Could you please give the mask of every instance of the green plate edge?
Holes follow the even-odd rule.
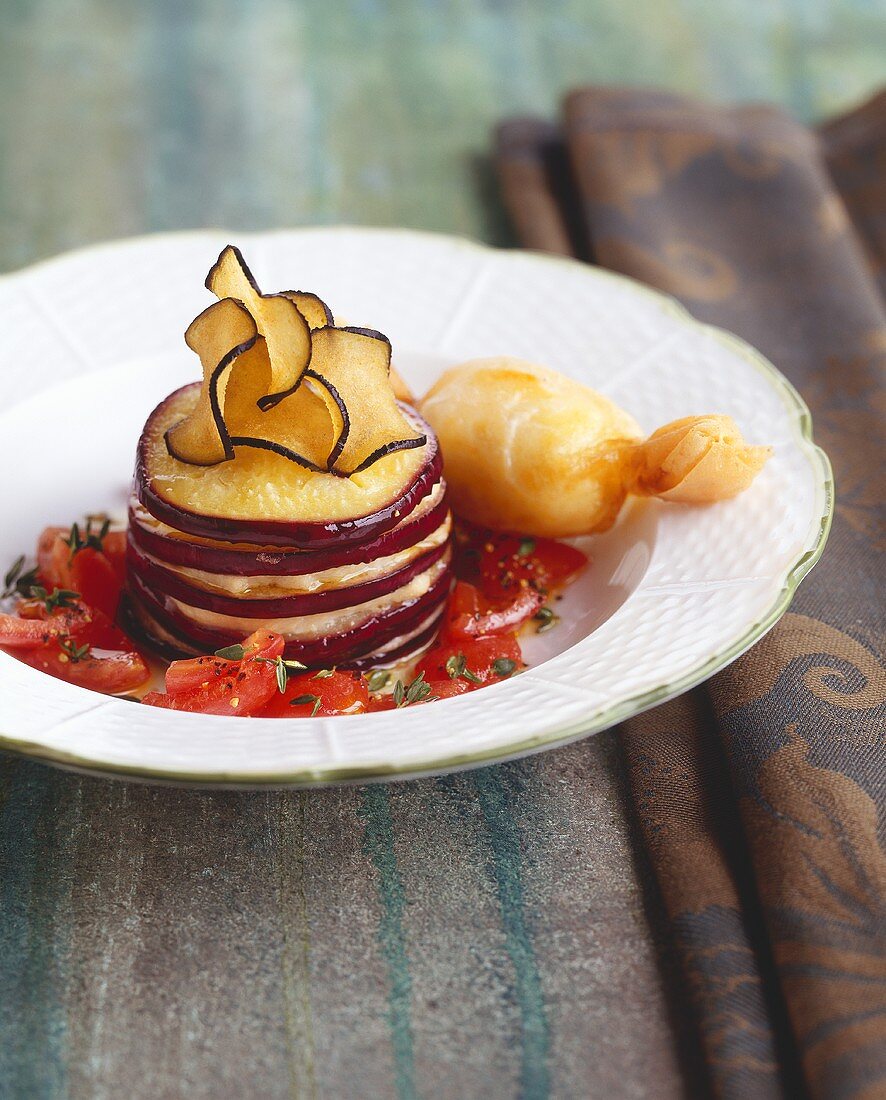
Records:
[[[351,226],[315,226],[284,230],[242,232],[251,236],[264,237],[294,233],[398,234],[456,245],[473,251],[532,256],[535,261],[571,266],[594,278],[612,279],[654,300],[659,307],[687,326],[705,331],[747,361],[772,384],[787,408],[797,411],[798,443],[820,479],[816,486],[823,501],[815,542],[790,565],[778,596],[766,613],[737,639],[680,678],[630,697],[602,711],[591,710],[584,718],[506,746],[401,765],[379,763],[350,767],[314,769],[291,773],[199,773],[118,765],[50,748],[0,733],[0,750],[85,774],[185,786],[248,788],[315,787],[416,778],[502,762],[563,745],[604,730],[694,688],[739,657],[768,632],[786,612],[799,585],[820,558],[830,532],[835,502],[835,489],[831,463],[826,453],[814,442],[811,412],[800,394],[772,363],[743,339],[723,329],[699,322],[675,299],[624,275],[567,257],[522,249],[501,249],[448,234],[406,229]],[[64,261],[74,256],[131,246],[159,239],[196,239],[231,231],[208,229],[144,235],[84,247],[37,263],[3,278]]]

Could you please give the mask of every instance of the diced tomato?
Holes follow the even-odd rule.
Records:
[[[465,672],[455,678],[456,682],[467,684],[465,690],[471,690],[484,684],[506,678],[524,665],[519,644],[514,634],[502,634],[478,639],[443,639],[423,656],[417,665],[416,673],[424,672],[426,680],[433,686],[432,694],[438,695],[437,682],[454,680],[446,663],[457,664],[460,657],[464,658]],[[500,671],[494,667],[496,661],[512,662],[513,667],[500,666]],[[478,684],[471,679],[471,674],[482,682]]]
[[[467,638],[514,631],[536,613],[551,593],[568,584],[587,563],[586,555],[567,544],[548,539],[533,539],[497,534],[462,524],[457,531],[456,572],[460,579],[450,601],[446,630],[455,637]]]
[[[173,663],[167,671],[167,688],[172,684],[172,691],[165,693],[151,692],[141,700],[146,704],[169,709],[198,713],[249,716],[258,713],[277,691],[275,659],[283,653],[284,641],[281,635],[260,629],[242,643],[246,652],[242,659],[230,660],[216,657],[194,658]]]
[[[276,692],[262,713],[266,717],[310,717],[314,715],[335,715],[361,713],[369,708],[369,693],[364,677],[352,672],[333,670],[330,675],[319,675],[310,672],[291,677],[288,682],[285,693]],[[293,700],[305,697],[304,702],[292,706]]]
[[[549,593],[565,586],[587,565],[587,558],[582,552],[565,543],[549,539],[523,539],[506,535],[495,535],[484,539],[478,565],[481,591],[490,599],[508,599],[513,597],[519,589],[529,587],[545,598]]]
[[[502,633],[512,633],[535,614],[543,602],[543,596],[532,588],[518,589],[512,599],[496,603],[491,601],[474,585],[464,581],[457,581],[450,599],[445,626],[445,632],[455,638],[473,638]]]
[[[428,681],[431,690],[429,699],[438,700],[453,697],[469,692],[478,686],[462,679],[449,679],[443,680]]]
[[[212,655],[201,656],[172,662],[167,670],[165,680],[167,693],[174,695],[198,689],[215,680],[236,677],[244,669],[253,675],[257,672],[250,666],[257,665],[259,669],[274,675],[274,669],[265,662],[283,654],[284,641],[281,635],[260,629],[243,641],[244,658],[232,660]],[[255,663],[254,656],[265,659]]]
[[[150,671],[142,657],[137,653],[96,650],[76,660],[62,650],[57,641],[39,648],[27,650],[17,654],[22,661],[48,674],[85,688],[108,694],[118,694],[135,690],[143,685],[149,677]]]
[[[371,693],[367,708],[367,712],[372,713],[391,710],[395,709],[394,701],[391,694]]]

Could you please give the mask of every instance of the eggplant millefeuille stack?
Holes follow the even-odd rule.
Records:
[[[313,294],[296,291],[262,295],[238,250],[228,246],[210,272],[205,285],[219,298],[193,321],[184,339],[201,360],[204,380],[175,391],[152,412],[139,441],[128,535],[128,583],[132,615],[154,647],[175,656],[231,646],[261,626],[285,636],[287,656],[310,667],[390,665],[420,652],[435,636],[451,583],[451,526],[439,448],[431,429],[408,404],[398,401],[391,379],[391,343],[375,330],[336,326],[327,306]]]

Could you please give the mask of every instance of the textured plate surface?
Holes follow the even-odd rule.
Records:
[[[702,681],[753,644],[784,612],[797,585],[822,552],[834,496],[828,460],[812,442],[809,410],[771,364],[735,337],[695,322],[675,303],[628,280],[573,262],[520,252],[503,252],[429,233],[341,228],[255,234],[202,232],[135,239],[70,254],[0,280],[0,316],[6,336],[0,358],[6,393],[16,397],[0,416],[0,565],[32,546],[42,525],[69,522],[85,512],[124,508],[137,433],[156,400],[200,371],[181,339],[188,321],[209,302],[201,281],[221,247],[231,239],[240,244],[265,290],[296,286],[317,291],[349,323],[377,327],[392,339],[396,364],[419,393],[448,365],[479,355],[510,354],[545,363],[610,395],[651,431],[677,416],[721,411],[734,415],[749,442],[773,444],[775,455],[749,492],[735,500],[703,509],[635,502],[610,534],[585,541],[595,565],[558,606],[563,622],[556,630],[526,640],[529,672],[470,695],[396,712],[315,720],[239,720],[164,712],[98,695],[48,678],[0,652],[0,747],[77,767],[157,779],[234,784],[306,784],[432,772],[511,757],[597,731]]]

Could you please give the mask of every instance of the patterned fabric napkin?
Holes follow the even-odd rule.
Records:
[[[568,96],[560,126],[524,119],[503,123],[498,132],[496,154],[503,196],[524,245],[573,255],[634,276],[679,298],[696,317],[734,331],[762,350],[796,385],[812,409],[816,439],[833,459],[838,510],[824,558],[801,587],[789,613],[763,641],[707,685],[621,727],[633,811],[667,911],[713,1094],[725,1097],[870,1097],[886,1095],[886,790],[883,566],[883,371],[886,348],[886,93],[814,133],[771,107],[720,108],[649,90],[587,88]]]

